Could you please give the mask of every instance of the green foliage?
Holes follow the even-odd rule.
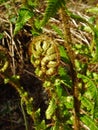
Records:
[[[85,96],[87,97],[82,99],[84,100],[81,101],[85,102],[86,105],[84,106],[87,106],[89,110],[90,108],[93,112],[92,115],[93,113],[93,117],[97,119],[98,117],[98,89],[95,83],[93,82],[95,81],[91,81],[93,80],[88,77],[80,74],[77,75],[79,76],[77,77],[82,78],[82,80],[86,83],[87,87],[87,90],[84,95]],[[86,99],[89,97],[91,99]],[[91,101],[92,99],[92,103]]]
[[[24,5],[33,11],[33,10],[37,5],[37,0],[26,0],[24,4]]]
[[[39,33],[42,33],[42,30],[40,25],[40,21],[37,17],[34,21],[33,26],[31,32],[33,36],[37,36],[41,34]]]
[[[14,75],[12,76],[8,78],[8,77],[4,79],[4,83],[6,84],[10,82],[8,81],[18,82],[16,81],[20,79],[20,76],[18,75]]]
[[[98,74],[94,72],[92,72],[89,68],[89,64],[93,64],[97,65],[98,59],[98,25],[94,23],[95,17],[91,17],[91,19],[87,20],[84,18],[79,16],[72,13],[67,10],[69,17],[75,19],[73,20],[78,20],[78,22],[82,22],[86,24],[86,26],[81,28],[82,31],[86,30],[85,31],[92,34],[93,40],[90,45],[84,45],[81,40],[79,44],[70,45],[69,52],[71,52],[70,47],[76,55],[77,57],[79,54],[80,58],[70,60],[67,48],[62,44],[63,45],[58,45],[58,50],[60,53],[60,63],[56,74],[47,78],[44,76],[43,84],[43,88],[48,92],[48,97],[49,99],[47,104],[48,106],[45,112],[45,119],[41,119],[40,108],[34,111],[33,108],[33,98],[29,96],[28,92],[26,92],[23,88],[19,86],[17,87],[16,85],[19,78],[18,76],[13,76],[9,78],[5,78],[4,82],[7,83],[11,82],[15,83],[15,87],[19,94],[21,99],[22,107],[25,105],[26,111],[32,118],[34,122],[34,126],[35,130],[72,130],[73,128],[74,121],[73,110],[76,109],[74,97],[80,100],[80,106],[79,117],[83,124],[84,124],[91,130],[98,130],[98,126],[96,124],[98,117]],[[34,17],[33,22],[32,20],[33,26],[31,32],[33,36],[40,35],[42,32],[42,27],[48,24],[48,20],[56,15],[62,7],[66,8],[66,5],[65,0],[48,0],[47,2],[47,6],[43,17],[41,23],[40,21],[40,17],[35,17],[35,13],[34,10],[37,4],[37,1],[28,0],[26,4],[22,7],[19,9],[18,16],[15,26],[14,34],[17,34],[32,17]],[[4,53],[0,52],[0,60],[3,59],[0,65],[2,68],[0,71],[3,72],[6,70],[8,63],[7,65],[5,64],[7,59]],[[57,26],[55,25],[51,25],[52,29],[64,40],[64,35],[62,30]],[[78,97],[75,97],[73,90],[76,86],[74,86],[73,79],[77,78],[78,83],[77,84],[77,88],[79,88],[79,92]],[[88,9],[87,12],[94,13],[98,12],[97,7],[96,8]],[[40,68],[38,68],[35,73],[36,75],[40,70]],[[87,62],[80,60],[82,56]],[[23,112],[25,122],[26,123],[24,110],[22,110]],[[3,35],[1,33],[0,35],[0,39],[2,39]],[[32,61],[33,66],[34,64],[34,58],[32,55],[33,60]],[[77,77],[72,76],[76,76],[72,73],[75,72]],[[47,120],[49,120],[50,124],[47,123]],[[72,60],[74,60],[74,63],[71,63]],[[2,67],[2,62],[5,66]],[[37,47],[37,51],[39,47]],[[26,128],[27,130],[27,125]]]
[[[0,39],[4,38],[3,37],[3,33],[0,33]]]
[[[45,9],[45,14],[41,24],[41,26],[43,26],[47,23],[51,16],[52,18],[56,13],[57,15],[58,10],[63,6],[65,5],[65,1],[63,0],[62,1],[56,0],[48,0],[48,4],[46,10]]]
[[[65,50],[64,46],[59,46],[60,54],[61,58],[65,63],[69,63],[70,61],[67,54],[66,49]]]
[[[64,38],[62,30],[57,26],[55,25],[53,25],[51,26],[54,31],[62,38]]]
[[[9,0],[0,0],[0,4],[1,4],[8,1]]]
[[[61,79],[60,82],[61,83],[65,85],[70,88],[71,88],[72,84],[72,81],[69,75],[68,74],[69,68],[65,67],[67,68],[59,67],[59,72],[58,72],[60,76]]]
[[[97,25],[94,29],[94,41],[96,46],[96,50],[94,60],[96,62],[98,62],[98,30]]]
[[[19,30],[23,28],[23,27],[29,19],[33,16],[33,12],[32,12],[27,8],[22,8],[20,9],[18,15],[19,13],[15,27],[14,34],[17,34],[18,31],[21,31]]]
[[[98,126],[94,123],[94,120],[89,117],[85,115],[81,117],[81,119],[88,127],[89,128],[91,129],[89,130],[98,130]]]
[[[46,127],[45,120],[40,121],[42,122],[38,122],[35,126],[35,130],[46,130],[47,128]]]
[[[56,107],[55,100],[53,98],[51,101],[50,99],[49,105],[46,111],[46,117],[47,119],[51,119],[53,114],[55,111]]]
[[[87,12],[92,12],[90,13],[97,14],[98,12],[98,7],[93,7],[89,9],[87,9]]]

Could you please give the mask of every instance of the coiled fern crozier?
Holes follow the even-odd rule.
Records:
[[[45,35],[40,35],[40,36],[33,38],[32,42],[30,44],[29,49],[29,53],[31,62],[34,66],[35,67],[35,71],[36,75],[42,79],[44,79],[52,75],[55,75],[57,73],[57,69],[60,61],[59,58],[59,52],[55,41],[49,37]]]

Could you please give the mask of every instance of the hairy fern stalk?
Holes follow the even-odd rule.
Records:
[[[69,20],[69,16],[67,14],[65,10],[66,5],[65,0],[60,1],[58,0],[48,0],[48,5],[46,9],[44,17],[42,21],[42,26],[43,26],[47,23],[51,16],[52,18],[59,10],[60,15],[61,15],[64,26],[64,33],[65,41],[64,46],[67,50],[68,56],[70,60],[70,67],[72,78],[73,85],[73,89],[74,105],[74,119],[75,117],[74,128],[75,130],[79,130],[80,128],[79,119],[80,121],[79,116],[80,106],[80,102],[78,98],[79,94],[79,92],[77,84],[78,84],[77,75],[75,71],[75,62],[74,64],[75,58],[73,54],[75,53],[73,53],[71,45],[72,45],[70,30]]]

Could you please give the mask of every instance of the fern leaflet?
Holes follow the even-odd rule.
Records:
[[[43,26],[47,23],[51,16],[52,18],[64,4],[65,6],[65,0],[48,0],[48,4],[46,10],[45,9],[45,14],[42,21],[41,25]]]

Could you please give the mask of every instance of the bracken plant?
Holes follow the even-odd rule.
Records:
[[[34,66],[35,68],[35,74],[42,79],[44,79],[44,78],[52,75],[56,75],[57,73],[57,69],[60,62],[59,53],[58,47],[56,46],[58,46],[56,42],[51,38],[45,35],[40,35],[42,36],[35,37],[30,44],[29,49],[29,51],[31,62]]]

